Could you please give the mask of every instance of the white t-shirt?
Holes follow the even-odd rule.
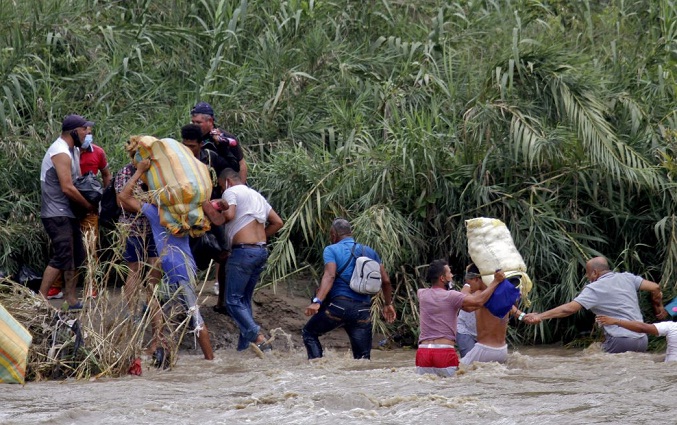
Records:
[[[667,345],[666,356],[665,361],[677,361],[677,322],[660,322],[654,324],[658,331],[659,336],[665,336],[667,341]]]
[[[475,311],[467,312],[461,309],[458,314],[457,331],[458,334],[464,334],[468,335],[477,336],[476,322]]]
[[[225,224],[225,228],[227,236],[227,247],[230,248],[234,237],[239,231],[252,221],[256,220],[260,223],[265,224],[268,216],[272,208],[263,196],[256,191],[243,184],[230,187],[223,193],[222,198],[229,206],[236,205],[236,211],[234,219]]]

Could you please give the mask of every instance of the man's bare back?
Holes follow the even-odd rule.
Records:
[[[508,315],[501,319],[500,319],[495,316],[485,307],[481,307],[475,311],[477,326],[477,342],[492,347],[503,347],[506,343],[506,337],[508,322]]]

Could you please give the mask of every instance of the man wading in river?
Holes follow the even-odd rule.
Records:
[[[507,359],[508,352],[506,341],[506,336],[509,316],[514,315],[518,320],[522,320],[526,315],[513,305],[508,314],[502,317],[498,317],[491,312],[487,307],[481,306],[470,313],[476,318],[476,342],[463,356],[460,362],[465,365],[475,362],[495,362],[504,363]],[[473,293],[484,290],[487,288],[476,265],[470,264],[466,270],[465,279],[466,283],[463,288],[462,293]],[[463,310],[459,314],[459,318],[462,316]]]
[[[458,368],[459,361],[454,347],[457,329],[457,317],[460,309],[468,311],[481,307],[492,295],[496,287],[505,277],[502,271],[497,271],[492,282],[486,289],[478,291],[472,294],[465,294],[455,290],[448,290],[448,284],[452,281],[453,275],[447,261],[439,259],[434,261],[429,265],[427,279],[431,287],[419,289],[417,293],[419,301],[420,323],[420,331],[418,349],[416,355],[416,370],[418,374],[431,373],[446,377],[453,376]]]
[[[349,337],[354,359],[369,359],[372,344],[371,295],[357,293],[351,289],[349,283],[355,267],[356,259],[352,250],[358,244],[361,255],[368,257],[379,263],[385,305],[383,309],[383,314],[389,324],[395,320],[396,313],[392,303],[392,290],[389,277],[378,255],[372,248],[356,243],[352,236],[352,227],[346,219],[335,219],[330,230],[331,244],[324,249],[324,271],[320,285],[315,297],[305,311],[305,316],[312,316],[302,330],[303,340],[310,360],[324,356],[319,337],[343,325]]]
[[[630,321],[643,321],[638,299],[638,290],[651,292],[651,299],[656,317],[661,320],[666,318],[667,313],[663,307],[661,291],[659,285],[627,272],[619,273],[610,270],[607,260],[602,257],[596,257],[586,262],[586,276],[590,282],[573,301],[542,313],[531,313],[525,316],[524,321],[530,324],[536,324],[546,319],[567,317],[585,308],[597,315],[603,315]],[[646,334],[639,333],[613,325],[604,325],[605,340],[601,347],[606,353],[620,353],[629,351],[642,352],[647,351],[648,341]]]

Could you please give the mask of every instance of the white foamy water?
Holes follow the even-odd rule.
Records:
[[[308,362],[302,347],[291,351],[277,350],[262,360],[248,352],[238,353],[232,350],[218,350],[215,362],[204,361],[200,355],[183,354],[173,371],[161,371],[144,365],[143,375],[89,382],[70,381],[29,383],[25,387],[3,385],[0,394],[0,424],[202,424],[431,424],[446,423],[469,424],[675,424],[677,400],[674,389],[677,382],[677,363],[663,363],[662,355],[630,353],[609,356],[594,348],[585,351],[556,348],[523,348],[511,353],[507,364],[479,364],[450,379],[415,374],[413,350],[372,351],[372,361],[356,361],[344,350],[328,351],[325,358],[313,363]]]

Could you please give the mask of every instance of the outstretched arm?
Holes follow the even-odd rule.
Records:
[[[575,301],[571,301],[571,302],[564,304],[552,309],[542,313],[533,313],[527,314],[523,321],[530,324],[535,324],[539,323],[543,320],[554,318],[560,318],[567,317],[581,310],[582,309],[582,305]]]
[[[660,287],[657,283],[647,280],[643,280],[640,285],[639,289],[645,291],[651,292],[651,300],[654,310],[655,315],[658,319],[662,320],[667,317],[667,312],[664,308],[662,300],[662,293]]]
[[[654,335],[658,335],[658,331],[656,327],[652,324],[648,324],[643,322],[635,321],[631,321],[619,319],[601,315],[596,317],[596,323],[603,325],[616,325],[624,328],[634,332],[643,333]]]

